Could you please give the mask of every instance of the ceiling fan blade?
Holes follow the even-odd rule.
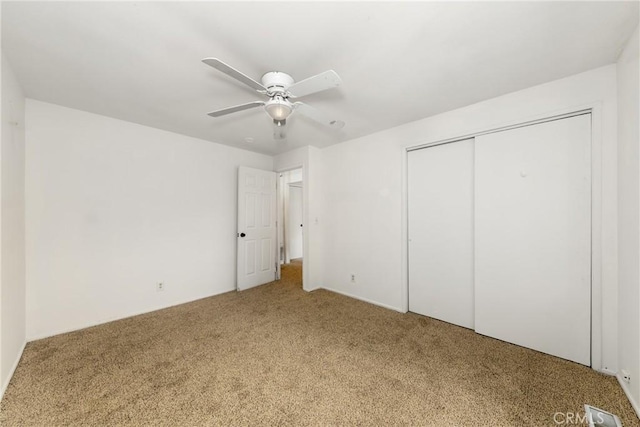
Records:
[[[328,116],[324,113],[308,105],[301,102],[297,102],[293,104],[296,111],[309,118],[319,123],[331,128],[338,130],[343,128],[346,122],[334,119]]]
[[[260,83],[249,77],[225,63],[216,58],[204,58],[202,62],[222,72],[252,88],[258,91],[266,92],[267,89]]]
[[[314,93],[322,91],[339,86],[341,83],[341,79],[335,71],[330,70],[297,82],[290,86],[287,90],[290,94],[292,98],[301,97]]]
[[[286,126],[284,122],[280,124],[274,121],[274,133],[273,135],[275,140],[282,140],[286,139]]]
[[[264,105],[265,103],[261,101],[256,101],[247,103],[226,108],[207,113],[210,117],[218,117],[229,114]]]

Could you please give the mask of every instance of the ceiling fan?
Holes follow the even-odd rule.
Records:
[[[305,103],[299,102],[291,102],[290,99],[297,98],[336,87],[341,84],[341,80],[336,71],[330,70],[297,82],[288,74],[276,71],[268,72],[263,75],[260,83],[251,78],[216,58],[204,58],[202,62],[232,77],[268,97],[268,101],[255,101],[213,111],[207,114],[213,117],[217,117],[257,107],[263,106],[267,114],[274,120],[274,139],[285,139],[284,131],[287,119],[292,113],[296,112],[330,128],[339,130],[346,124],[342,121],[332,118]]]

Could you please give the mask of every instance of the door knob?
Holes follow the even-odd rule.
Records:
[[[247,235],[244,233],[240,233],[240,237],[244,237]]]

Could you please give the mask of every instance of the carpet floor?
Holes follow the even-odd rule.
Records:
[[[221,425],[383,425],[476,426],[555,426],[554,413],[583,413],[582,404],[588,403],[619,415],[626,427],[640,425],[616,380],[583,366],[476,334],[472,331],[414,314],[402,314],[322,290],[306,293],[300,287],[300,264],[292,264],[283,269],[283,280],[239,293],[232,292],[167,309],[29,343],[0,406],[0,424],[4,426],[100,426],[123,425],[192,426]],[[566,421],[566,415],[556,415],[556,421]]]

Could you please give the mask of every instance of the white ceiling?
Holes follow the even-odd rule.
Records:
[[[303,145],[327,146],[531,86],[615,62],[617,54],[638,23],[638,2],[409,2],[405,3],[325,2],[284,3],[266,2],[2,2],[2,46],[28,97],[267,154],[280,153]],[[288,121],[288,141],[273,141],[270,120],[260,107],[217,119],[205,115],[211,110],[255,100],[259,96],[249,88],[201,62],[204,57],[217,57],[257,80],[268,70],[284,71],[299,80],[332,68],[343,78],[342,87],[306,97],[304,101],[347,122],[337,134],[295,114]],[[245,143],[245,137],[253,137],[254,143]]]

